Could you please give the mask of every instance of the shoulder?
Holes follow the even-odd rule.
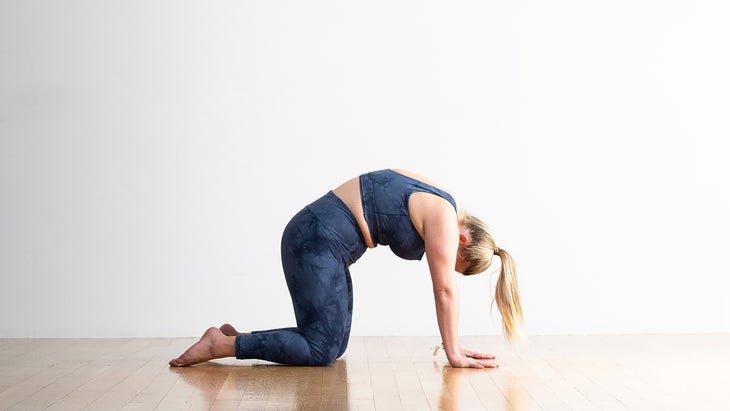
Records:
[[[401,169],[397,169],[393,168],[388,170],[390,170],[416,180],[426,183],[443,191],[447,191],[443,187],[431,180],[421,175],[407,170]]]
[[[427,242],[437,240],[440,236],[447,235],[450,237],[455,231],[458,235],[458,227],[455,208],[445,199],[437,195],[425,192],[414,192],[409,199],[409,212],[411,220],[421,237]]]
[[[454,267],[456,252],[459,241],[459,230],[457,216],[456,212],[450,203],[445,199],[441,197],[427,193],[420,193],[425,197],[421,200],[419,217],[420,221],[420,233],[425,245],[425,252],[428,258],[429,264],[432,268],[437,266]],[[419,208],[419,204],[414,207]]]

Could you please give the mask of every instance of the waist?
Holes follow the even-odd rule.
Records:
[[[367,225],[373,244],[381,244],[379,240],[378,230],[375,223],[376,219],[374,214],[376,209],[374,202],[374,182],[369,172],[368,174],[363,174],[359,176],[361,200],[363,211],[363,216]]]
[[[330,191],[306,207],[309,211],[313,213],[322,224],[333,233],[343,247],[347,249],[349,254],[347,259],[350,264],[356,260],[364,253],[367,248],[356,220],[352,213],[345,203],[330,190]]]

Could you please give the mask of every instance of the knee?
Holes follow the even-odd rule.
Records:
[[[348,338],[345,338],[343,341],[339,350],[336,358],[340,358],[345,352],[347,348],[348,344]]]
[[[330,365],[334,363],[338,357],[338,350],[330,349],[323,353],[313,353],[310,365],[315,366],[326,366]]]
[[[309,365],[318,366],[327,366],[332,365],[336,360],[338,358],[334,355],[330,355],[326,356],[322,356],[317,358],[313,358],[311,364]]]
[[[334,359],[332,360],[315,360],[311,363],[308,365],[313,366],[328,366],[332,365],[335,361]]]

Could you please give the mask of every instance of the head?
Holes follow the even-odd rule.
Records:
[[[460,234],[457,258],[456,271],[466,275],[474,275],[485,271],[490,267],[496,255],[501,261],[500,273],[496,285],[495,295],[492,304],[496,303],[501,314],[504,334],[508,341],[514,341],[522,338],[522,330],[523,318],[518,286],[516,276],[516,267],[511,255],[497,246],[486,224],[477,218],[463,211],[458,215]]]

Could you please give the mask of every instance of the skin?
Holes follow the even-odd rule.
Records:
[[[453,272],[463,273],[468,262],[458,256],[461,248],[471,240],[462,220],[462,215],[458,214],[450,203],[441,197],[431,193],[415,192],[409,198],[409,213],[413,224],[420,236],[424,239],[427,259],[432,281],[435,305],[439,328],[447,357],[452,367],[467,368],[491,368],[498,367],[494,355],[476,352],[460,347],[458,343],[459,300]],[[214,359],[235,356],[235,338],[240,334],[231,324],[225,324],[219,327],[210,327],[201,338],[180,356],[168,362],[172,366],[187,366]],[[346,204],[354,216],[369,248],[375,247],[365,220],[360,196],[359,177],[355,177],[334,189],[334,193]],[[397,172],[440,188],[438,185],[423,177],[405,170],[393,169]]]

